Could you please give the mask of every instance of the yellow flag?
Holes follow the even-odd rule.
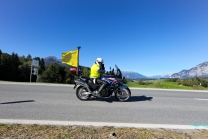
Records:
[[[62,63],[63,63],[73,66],[73,67],[77,67],[78,65],[78,50],[72,50],[74,51],[64,52],[62,54]]]

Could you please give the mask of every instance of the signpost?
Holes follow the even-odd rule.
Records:
[[[39,66],[39,60],[34,60],[33,58],[32,65],[32,66],[37,67]]]
[[[31,83],[32,75],[33,74],[33,75],[37,75],[37,77],[38,79],[38,72],[39,60],[32,59],[31,70],[30,77],[30,81]],[[34,71],[32,74],[32,68],[34,67],[33,71],[34,69]],[[36,80],[37,83],[37,79]]]

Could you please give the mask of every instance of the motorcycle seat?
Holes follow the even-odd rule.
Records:
[[[90,78],[88,77],[83,76],[79,78],[81,79],[85,82],[89,82],[90,80]]]

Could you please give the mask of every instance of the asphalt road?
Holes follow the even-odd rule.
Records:
[[[62,85],[44,84],[24,83],[0,82],[0,119],[19,119],[42,120],[74,121],[95,122],[105,122],[128,123],[153,124],[165,124],[186,125],[199,124],[208,125],[208,91],[191,91],[173,90],[151,89],[135,89],[131,88],[132,96],[128,102],[118,102],[113,95],[111,98],[100,100],[94,98],[88,101],[81,101],[77,98],[72,85]]]

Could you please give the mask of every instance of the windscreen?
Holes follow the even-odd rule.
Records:
[[[118,78],[122,78],[122,74],[120,70],[116,64],[115,63],[116,71],[117,69],[116,76]]]

